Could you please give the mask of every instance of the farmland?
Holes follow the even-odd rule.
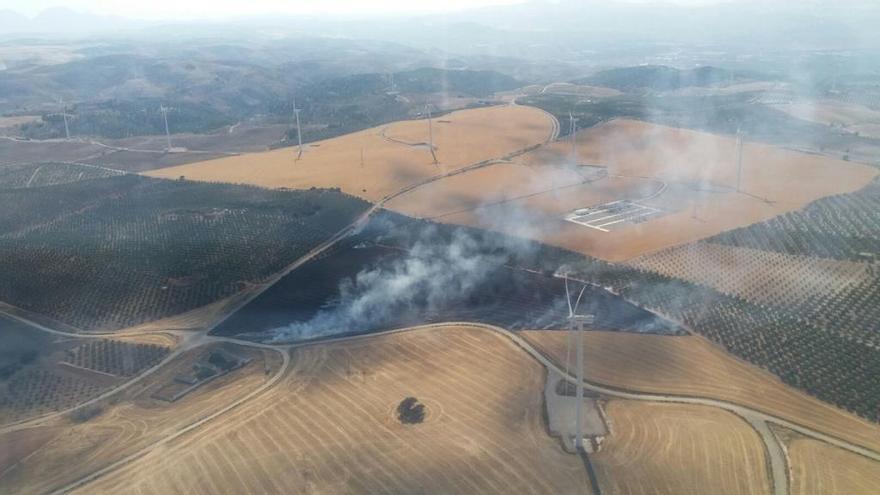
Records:
[[[0,216],[0,269],[5,275],[0,283],[0,300],[48,316],[78,328],[112,330],[180,313],[228,297],[271,276],[349,223],[367,207],[364,202],[331,190],[267,191],[251,187],[160,180],[131,176],[121,176],[33,189],[11,189],[0,191],[3,212]]]
[[[792,495],[815,495],[831,493],[838,494],[869,495],[875,492],[880,481],[880,463],[858,456],[810,439],[796,438],[787,446],[792,466]]]
[[[880,450],[880,426],[837,408],[786,385],[770,373],[731,356],[708,340],[697,335],[672,337],[615,332],[590,331],[585,334],[585,361],[587,378],[594,382],[622,389],[718,399],[740,404],[802,424],[875,450]],[[526,331],[519,334],[560,363],[565,363],[566,332]]]
[[[163,339],[155,339],[150,343],[101,339],[71,339],[48,335],[7,316],[0,316],[0,368],[0,426],[69,409],[97,396],[122,383],[125,378],[130,378],[159,363],[169,352],[174,343]]]
[[[151,171],[147,175],[175,179],[183,176],[191,180],[248,184],[274,188],[339,187],[343,192],[375,202],[394,192],[444,171],[450,171],[479,162],[496,158],[544,142],[552,133],[552,122],[543,112],[529,107],[499,106],[453,112],[434,120],[434,141],[439,167],[432,164],[432,158],[426,144],[428,140],[428,126],[425,120],[402,121],[326,140],[307,144],[299,161],[297,148],[285,148],[259,153],[230,157]]]
[[[113,170],[87,165],[72,163],[61,163],[49,162],[42,163],[19,165],[10,165],[0,168],[0,188],[24,188],[50,186],[85,180],[96,179],[120,175],[121,173]]]
[[[590,457],[604,494],[705,493],[726,494],[771,493],[769,478],[764,462],[764,450],[758,435],[740,418],[728,412],[704,407],[611,400],[607,408],[607,415],[614,431],[599,453]]]
[[[187,372],[202,355],[215,347],[211,346],[183,353],[143,383],[99,405],[95,416],[79,422],[74,416],[64,416],[47,423],[23,430],[0,433],[0,441],[5,445],[14,440],[27,451],[0,467],[0,493],[43,493],[55,490],[62,486],[156,442],[170,434],[228,405],[266,382],[279,368],[281,360],[276,352],[245,349],[234,346],[227,347],[233,352],[254,359],[246,366],[212,381],[170,405],[151,396],[173,380],[176,375]]]
[[[742,227],[804,207],[808,202],[833,194],[854,192],[869,183],[878,172],[869,167],[815,155],[799,153],[756,143],[744,144],[742,193],[736,192],[735,142],[732,138],[628,120],[615,120],[578,133],[577,164],[571,154],[571,143],[558,141],[513,159],[515,164],[501,164],[443,179],[393,199],[388,206],[402,213],[522,235],[580,253],[615,262],[711,236],[727,230]],[[626,199],[663,213],[647,222],[617,222],[609,233],[564,221],[564,216],[573,210]],[[803,178],[795,191],[787,186],[794,173]],[[541,226],[530,230],[521,228],[524,221]]]
[[[210,491],[248,491],[252,486],[269,493],[316,491],[417,493],[428,489],[433,493],[505,493],[524,491],[563,493],[589,493],[589,483],[580,458],[565,454],[557,442],[545,434],[542,416],[542,368],[500,337],[480,329],[461,327],[423,330],[295,349],[291,357],[295,367],[280,386],[187,438],[169,443],[163,451],[151,453],[80,489],[81,493],[163,493],[201,486]],[[423,423],[402,425],[395,412],[399,402],[410,395],[424,403],[427,410]]]

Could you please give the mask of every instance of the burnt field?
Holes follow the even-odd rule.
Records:
[[[429,323],[452,321],[482,322],[512,329],[559,329],[567,327],[567,308],[564,282],[545,267],[562,264],[532,244],[507,244],[489,240],[479,231],[415,222],[401,226],[402,218],[395,216],[392,229],[384,216],[363,233],[292,272],[214,330],[215,334],[267,341],[290,342],[372,332]],[[595,329],[663,333],[677,333],[677,326],[598,288],[586,287],[579,312],[596,314]],[[580,284],[571,284],[572,298],[582,289]]]

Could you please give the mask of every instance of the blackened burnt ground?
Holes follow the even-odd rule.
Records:
[[[291,342],[371,332],[444,321],[467,321],[491,324],[511,329],[566,329],[568,310],[564,280],[553,276],[557,269],[576,256],[565,251],[480,230],[418,221],[383,211],[361,233],[343,242],[289,274],[214,330],[215,334],[278,342]],[[682,332],[677,326],[602,289],[587,286],[579,310],[597,315],[593,328],[671,334]],[[583,286],[572,282],[569,287],[574,298]]]

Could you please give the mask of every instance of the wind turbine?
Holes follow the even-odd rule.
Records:
[[[170,134],[167,116],[167,112],[169,109],[163,105],[160,105],[160,110],[163,116],[164,124],[165,128],[166,138],[167,151],[170,151],[172,147],[171,143]]]
[[[303,152],[302,143],[302,139],[300,121],[300,116],[299,116],[301,109],[297,108],[295,98],[294,96],[293,103],[293,108],[297,130],[298,144],[298,152],[297,157],[295,161],[298,161],[301,157]]]
[[[59,103],[61,106],[61,116],[62,114],[65,129],[66,139],[70,141],[70,134],[68,120],[68,116],[67,110],[63,103],[63,98],[59,97]]]
[[[574,118],[572,112],[569,112],[570,124],[571,137],[572,151],[572,157],[576,165],[577,163],[577,154],[576,141],[577,123],[579,120],[578,118]]]
[[[567,274],[563,274],[565,284],[566,296],[569,312],[568,318],[569,320],[570,336],[572,331],[577,330],[578,337],[578,341],[576,353],[576,371],[577,375],[576,392],[575,442],[576,451],[583,451],[583,410],[584,394],[583,390],[584,374],[584,363],[583,334],[585,325],[591,325],[594,321],[594,315],[590,314],[578,314],[577,309],[587,286],[585,283],[579,293],[574,305],[572,305],[568,285],[568,278]],[[567,367],[569,362],[566,362],[566,373],[568,373]],[[568,357],[568,342],[566,354]]]
[[[434,150],[433,137],[433,132],[430,105],[425,105],[425,111],[427,116],[429,135],[429,147],[433,160],[434,166],[439,164]]]

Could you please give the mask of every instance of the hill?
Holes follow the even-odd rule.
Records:
[[[344,227],[366,208],[367,203],[333,190],[269,191],[254,187],[161,180],[128,175],[43,187],[0,190],[0,281],[0,300],[87,330],[112,330],[191,310],[241,291],[277,272]]]
[[[701,87],[719,85],[740,78],[738,74],[721,68],[705,66],[684,70],[661,65],[645,65],[633,67],[616,68],[599,72],[591,76],[572,81],[573,83],[607,87],[629,92],[638,91],[667,91],[696,86]]]

